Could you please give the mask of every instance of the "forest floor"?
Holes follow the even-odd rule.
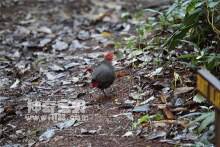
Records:
[[[144,8],[163,8],[171,3],[167,0],[156,1],[148,0],[129,0],[125,1],[115,0],[23,0],[1,0],[0,5],[0,125],[1,129],[0,134],[0,146],[56,146],[97,147],[120,147],[173,146],[177,143],[167,140],[176,135],[172,131],[178,128],[184,128],[184,123],[171,120],[179,111],[187,111],[187,109],[169,111],[169,109],[164,108],[161,102],[166,95],[161,96],[161,91],[169,91],[166,85],[171,85],[172,67],[150,82],[147,78],[140,78],[140,74],[151,74],[156,69],[160,70],[160,67],[149,67],[149,71],[138,68],[134,69],[129,66],[127,58],[120,60],[115,59],[114,65],[119,69],[123,69],[114,83],[107,91],[109,98],[105,98],[100,90],[96,89],[90,87],[91,75],[85,70],[90,66],[102,60],[102,54],[106,51],[114,51],[116,46],[115,42],[121,39],[121,36],[128,36],[135,33],[135,28],[138,23],[122,19],[126,16],[131,17],[129,14],[135,13]],[[134,122],[144,113],[153,114],[161,110],[165,113],[165,117],[171,117],[162,122],[156,121],[146,125],[141,127],[134,127]],[[185,92],[190,92],[187,96],[193,94],[195,83],[189,83]],[[138,84],[145,92],[141,94],[142,100],[136,97]],[[187,73],[186,80],[193,74],[185,69],[180,72]],[[139,105],[141,101],[152,105]],[[155,107],[158,103],[162,107]],[[189,103],[192,108],[194,104]]]

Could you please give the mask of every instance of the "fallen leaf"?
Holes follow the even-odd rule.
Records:
[[[82,31],[79,32],[77,36],[78,39],[82,40],[86,40],[90,38],[90,33],[87,31],[82,30]]]
[[[154,100],[155,98],[156,97],[152,96],[151,97],[144,101],[139,104],[142,105],[149,103],[149,102]]]
[[[72,62],[70,63],[69,63],[65,65],[64,66],[65,69],[68,69],[79,65],[81,64],[76,62]]]
[[[64,71],[64,68],[56,64],[54,64],[48,68],[52,69],[50,70],[57,71]]]
[[[170,109],[166,107],[167,108],[163,108],[163,111],[166,116],[167,119],[171,120],[175,119],[175,118],[174,114],[170,111]]]
[[[201,103],[207,100],[202,96],[200,94],[196,94],[193,98],[193,102],[194,101],[198,103]]]
[[[148,140],[157,139],[155,138],[165,137],[167,134],[167,132],[163,131],[156,131],[154,132],[149,133],[151,134],[144,135]]]
[[[39,138],[39,141],[49,141],[55,134],[55,129],[48,129],[47,131],[42,134]]]
[[[20,82],[19,78],[18,80],[17,78],[16,80],[10,87],[11,89],[16,88],[17,88]]]
[[[12,115],[11,114],[13,115],[16,114],[15,109],[12,105],[9,105],[4,107],[4,112],[8,114],[8,115]]]
[[[188,126],[188,121],[180,120],[162,120],[158,121],[152,121],[152,123],[162,123],[175,124],[180,125],[185,128]]]
[[[124,77],[129,75],[130,74],[126,71],[122,70],[118,71],[116,71],[116,77],[119,78]]]
[[[53,48],[60,51],[64,50],[68,48],[68,44],[62,41],[57,40],[55,44],[52,45]]]
[[[138,99],[142,99],[142,95],[141,94],[137,92],[132,92],[134,93],[130,93],[129,96],[134,99],[137,100]]]
[[[105,31],[100,34],[104,37],[111,37],[112,35],[112,33],[111,32],[107,32]]]
[[[177,96],[181,94],[183,94],[191,91],[194,90],[194,87],[179,87],[181,88],[176,88],[174,91],[174,95]]]
[[[50,34],[52,33],[52,30],[49,28],[45,26],[40,27],[37,31],[40,32]]]
[[[153,76],[161,74],[161,73],[163,69],[163,67],[160,67],[158,68],[154,71],[147,75],[150,77],[154,77]]]
[[[77,120],[76,120],[70,119],[72,120],[66,120],[63,122],[56,124],[55,126],[59,128],[60,130],[71,127],[72,126],[77,123]]]
[[[51,40],[50,38],[46,38],[41,40],[40,41],[40,42],[39,46],[42,47],[43,47],[52,41]]]
[[[133,121],[133,114],[130,112],[126,113],[123,113],[111,116],[113,117],[126,116],[129,120]]]
[[[150,108],[148,104],[144,104],[146,105],[142,105],[134,107],[135,108],[131,111],[136,112],[147,112],[151,109]]]
[[[112,11],[107,11],[103,13],[101,13],[94,17],[96,18],[92,21],[95,23],[97,23],[101,21],[107,16],[111,16],[111,15],[113,11],[111,10]]]
[[[133,132],[131,131],[126,132],[123,136],[122,134],[122,137],[126,137],[133,136]]]
[[[77,40],[73,40],[72,43],[69,48],[71,50],[81,49],[85,47],[83,44],[82,44]]]
[[[46,75],[47,79],[52,81],[53,80],[61,78],[65,76],[65,74],[64,73],[56,74],[52,72],[50,72],[46,73]]]

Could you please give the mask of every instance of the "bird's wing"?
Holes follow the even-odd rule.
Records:
[[[111,68],[105,65],[102,65],[98,67],[97,68],[93,73],[92,76],[92,80],[100,82],[108,82],[110,78],[111,79],[113,80],[115,79],[115,75]]]

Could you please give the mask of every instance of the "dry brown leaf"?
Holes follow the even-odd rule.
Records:
[[[174,94],[175,96],[189,92],[193,90],[195,88],[193,87],[179,87],[181,88],[176,88],[174,92]]]
[[[175,124],[180,125],[185,128],[187,127],[188,122],[187,121],[173,120],[161,120],[159,121],[152,121],[152,123],[162,123]]]
[[[129,73],[123,70],[119,71],[116,71],[116,77],[119,78],[124,77],[128,75],[129,75]]]
[[[175,119],[175,117],[172,112],[171,112],[169,108],[165,107],[167,108],[163,108],[163,111],[166,116],[166,118],[170,120]]]

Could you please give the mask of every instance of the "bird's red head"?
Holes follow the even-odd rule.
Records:
[[[113,52],[109,51],[105,53],[104,54],[104,59],[108,61],[112,61],[114,56]]]

